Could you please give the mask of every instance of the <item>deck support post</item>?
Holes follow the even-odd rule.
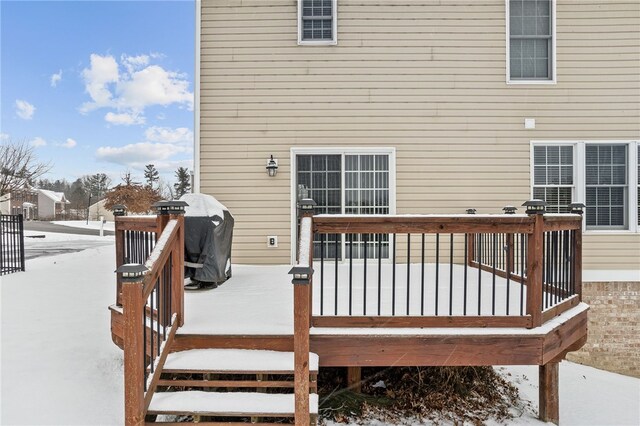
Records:
[[[559,424],[559,362],[550,362],[546,364],[539,366],[539,420],[546,422],[551,422],[555,424]]]
[[[182,327],[184,324],[184,215],[182,214],[169,215],[170,219],[178,221],[177,242],[172,254],[172,276],[172,306],[174,306],[175,312],[177,315],[177,321],[178,327]]]
[[[362,380],[362,372],[361,367],[347,367],[347,382],[348,388],[352,391],[356,393],[361,393],[362,387],[361,388]]]
[[[143,282],[141,280],[131,282],[123,281],[122,286],[122,297],[124,321],[124,370],[125,422],[126,426],[139,426],[144,424],[144,395],[143,384],[145,379],[144,374],[144,358],[143,323],[144,315]]]

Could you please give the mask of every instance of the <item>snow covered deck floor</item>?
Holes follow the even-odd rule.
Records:
[[[321,366],[430,365],[542,365],[582,346],[586,337],[587,305],[580,303],[557,316],[547,318],[540,327],[528,328],[522,326],[480,327],[420,327],[405,328],[397,326],[357,327],[312,327],[310,331],[311,352],[319,354]],[[293,286],[287,273],[290,267],[284,266],[243,266],[235,269],[233,278],[214,290],[187,292],[185,296],[185,323],[178,331],[175,350],[211,347],[291,351],[293,346]],[[421,266],[412,264],[409,313],[411,318],[419,316],[421,307]],[[439,316],[448,315],[450,290],[449,265],[441,264],[439,272]],[[463,265],[453,265],[453,315],[461,315],[463,308]],[[425,276],[425,316],[433,316],[435,308],[435,265],[427,265]],[[467,267],[468,280],[467,297],[467,315],[477,316],[478,297],[477,286],[478,269]],[[338,316],[348,317],[348,280],[342,274],[348,274],[348,265],[339,265]],[[481,315],[491,317],[493,294],[492,273],[482,272]],[[396,275],[396,317],[406,317],[406,269]],[[362,318],[364,296],[363,281],[355,273],[352,282],[352,314]],[[369,317],[377,315],[377,275],[368,273],[367,292],[367,313]],[[520,283],[510,281],[509,317],[520,321]],[[506,280],[496,276],[495,315],[506,315]],[[335,312],[333,284],[325,274],[323,319],[333,317]],[[393,293],[390,281],[381,280],[381,315],[389,318]],[[313,296],[313,317],[319,319],[321,303],[318,266],[315,265]],[[522,299],[523,309],[526,313],[526,287]]]

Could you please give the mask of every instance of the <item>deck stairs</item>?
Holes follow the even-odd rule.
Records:
[[[168,354],[157,389],[152,398],[147,413],[147,423],[169,424],[180,421],[207,424],[230,424],[237,423],[270,424],[274,421],[292,421],[294,414],[294,396],[293,391],[294,353],[265,350],[227,349],[192,349]],[[310,412],[313,424],[317,422],[318,406],[317,385],[318,355],[310,353]]]

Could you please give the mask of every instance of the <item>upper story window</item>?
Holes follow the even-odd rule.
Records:
[[[555,0],[507,0],[508,25],[507,44],[508,53],[507,76],[509,83],[529,83],[554,82],[555,76],[555,42],[554,38]]]
[[[337,0],[298,0],[298,44],[304,44],[329,45],[337,43]]]

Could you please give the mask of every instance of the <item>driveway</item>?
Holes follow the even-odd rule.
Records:
[[[77,228],[66,226],[54,224],[49,222],[33,221],[24,221],[24,230],[46,232],[51,232],[68,234],[85,235],[99,236],[99,231],[92,229]],[[104,231],[104,235],[115,235],[114,231]]]

